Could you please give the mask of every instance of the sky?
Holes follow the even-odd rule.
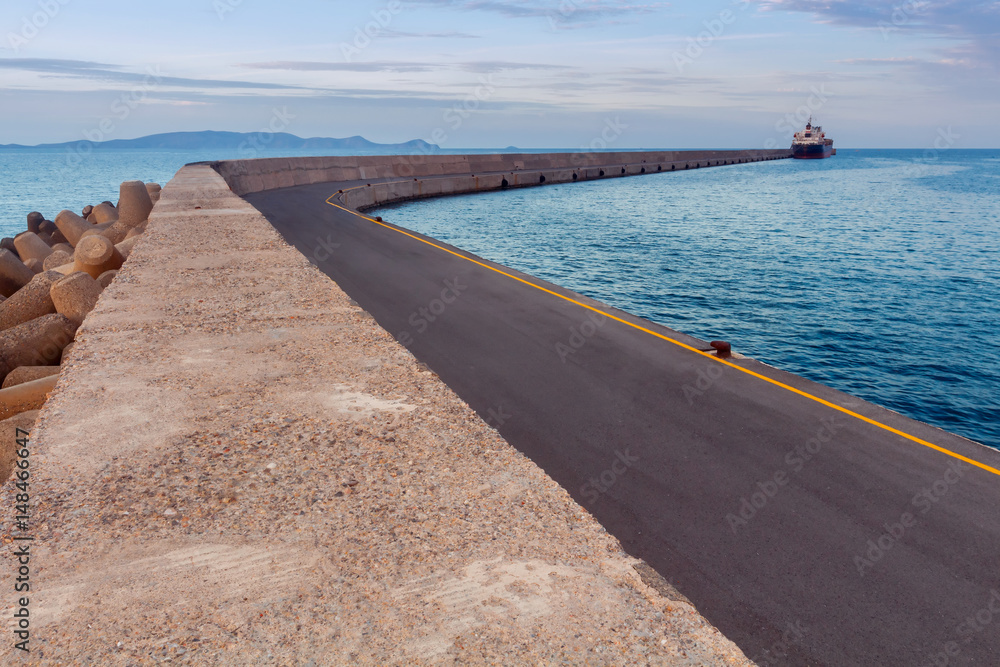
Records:
[[[0,9],[0,144],[125,139],[163,132],[213,130],[249,132],[284,131],[304,137],[362,137],[386,144],[420,138],[447,148],[736,148],[785,147],[811,114],[840,148],[1000,148],[1000,2],[960,0],[723,0],[658,2],[651,0],[390,0],[338,2],[319,0],[173,0],[167,4],[113,0],[4,0]]]

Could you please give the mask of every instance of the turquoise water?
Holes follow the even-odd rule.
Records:
[[[139,180],[165,185],[183,165],[191,162],[254,157],[265,157],[343,154],[356,155],[358,151],[331,152],[289,151],[272,152],[265,150],[234,150],[228,153],[217,151],[141,150],[117,150],[99,149],[88,153],[75,149],[0,150],[0,236],[13,236],[25,230],[27,213],[38,210],[51,220],[64,208],[79,212],[88,204],[96,204],[105,200],[117,202],[121,182]]]
[[[1000,447],[1000,356],[994,348],[1000,319],[1000,151],[843,150],[828,160],[786,160],[432,200],[389,207],[380,212],[389,220],[700,338],[730,340],[736,351],[994,447]]]
[[[843,151],[830,160],[786,160],[432,200],[395,206],[383,212],[390,220],[692,335],[731,341],[737,351],[995,447],[1000,447],[1000,357],[993,349],[1000,316],[1000,151]],[[61,150],[0,151],[0,235],[11,236],[25,229],[25,214],[37,209],[51,219],[60,210],[116,199],[120,182],[136,179],[166,183],[182,165],[193,161],[246,157],[237,153],[174,151],[98,151],[79,160]]]

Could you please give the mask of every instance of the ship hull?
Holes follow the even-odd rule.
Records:
[[[821,159],[830,157],[833,153],[833,149],[832,145],[792,145],[792,157],[799,159]]]

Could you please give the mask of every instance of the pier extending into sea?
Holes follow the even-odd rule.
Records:
[[[982,661],[997,655],[996,634],[963,635],[936,620],[989,609],[999,576],[990,564],[1000,542],[998,452],[737,355],[725,359],[703,342],[358,212],[391,201],[487,190],[666,172],[788,157],[787,151],[682,152],[259,160],[185,166],[164,189],[142,238],[79,329],[73,352],[32,432],[34,491],[38,500],[34,556],[40,566],[34,622],[44,661],[87,659],[126,664],[151,655],[203,662],[241,660],[393,663],[562,660],[579,663],[759,664],[918,664],[939,652]],[[434,330],[400,337],[422,307],[435,314]],[[923,489],[930,491],[928,512],[912,504]],[[581,346],[569,338],[572,328],[589,332]]]

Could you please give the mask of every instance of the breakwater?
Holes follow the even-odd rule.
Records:
[[[576,153],[378,156],[273,158],[216,162],[212,164],[237,195],[243,195],[281,188],[330,182],[361,184],[343,192],[342,204],[359,211],[388,203],[438,196],[667,172],[790,158],[791,150],[713,150],[709,151],[656,151]]]
[[[332,661],[371,664],[495,661],[668,662],[745,665],[748,661],[653,570],[633,557],[544,472],[510,445],[274,230],[267,220],[206,165],[192,165],[178,171],[149,216],[148,229],[79,329],[72,355],[31,431],[32,536],[31,647],[43,665],[100,659],[118,665],[165,658],[203,663]],[[13,525],[15,488],[4,485],[5,525]],[[14,547],[7,546],[1,584],[12,587]],[[8,644],[0,653],[11,661],[16,651]],[[600,609],[589,619],[578,611]]]

